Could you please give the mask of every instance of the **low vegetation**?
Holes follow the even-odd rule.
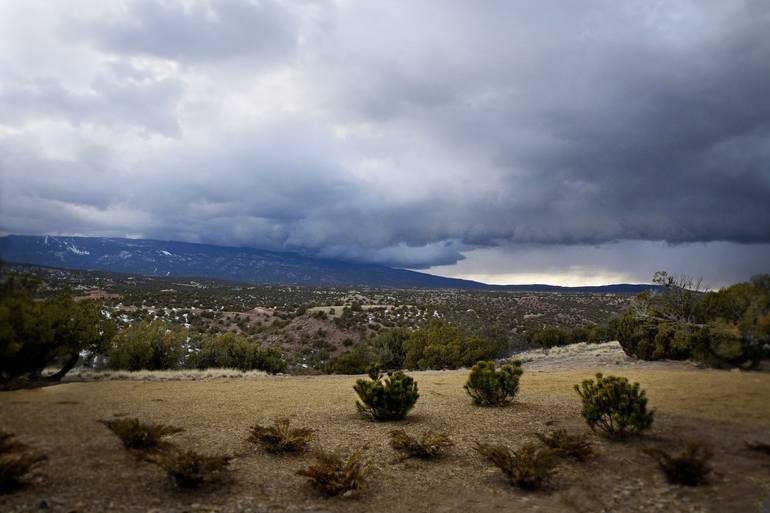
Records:
[[[23,486],[37,464],[45,460],[46,456],[42,454],[28,451],[26,446],[15,439],[15,435],[0,430],[0,494],[9,493]]]
[[[294,452],[298,452],[304,450],[309,442],[314,438],[313,430],[308,428],[300,428],[290,429],[290,420],[287,418],[276,419],[273,426],[266,426],[256,425],[251,428],[250,434],[247,440],[252,443],[257,444],[266,450],[273,453]]]
[[[431,430],[425,431],[420,437],[410,436],[403,430],[394,430],[390,432],[390,444],[392,448],[402,454],[402,460],[413,457],[425,459],[433,458],[438,456],[448,447],[452,446],[453,444],[446,434],[435,432]]]
[[[523,489],[532,490],[540,488],[550,479],[557,464],[555,452],[548,448],[534,444],[526,444],[514,450],[499,444],[492,444],[476,443],[475,450],[500,469],[513,484]]]
[[[162,424],[143,423],[138,418],[116,418],[118,419],[103,420],[99,421],[119,437],[125,447],[135,449],[153,449],[161,446],[164,438],[183,431],[183,429],[173,426]]]
[[[661,288],[657,294],[646,293],[638,296],[634,305],[617,320],[616,336],[627,354],[645,360],[674,359],[678,360],[691,359],[713,367],[741,366],[746,369],[755,368],[763,357],[767,357],[770,340],[770,275],[753,276],[749,282],[740,283],[712,292],[703,292],[700,282],[685,276],[674,276],[661,272],[656,274],[654,280]]]
[[[770,444],[762,442],[756,441],[745,441],[745,445],[747,449],[764,454],[770,457]]]
[[[521,360],[513,360],[511,364],[502,365],[499,370],[496,370],[494,361],[478,361],[472,368],[464,388],[473,400],[474,404],[482,406],[501,406],[509,403],[514,397],[518,391],[520,378],[523,373]]]
[[[333,496],[343,494],[356,494],[366,485],[366,478],[375,467],[363,457],[367,447],[363,446],[357,450],[346,460],[337,454],[320,450],[316,454],[316,464],[296,471],[297,474],[310,478],[316,488],[326,495]]]
[[[385,377],[380,371],[379,365],[373,364],[368,370],[370,380],[358,379],[353,387],[360,399],[355,403],[360,413],[370,419],[383,421],[403,419],[414,406],[419,396],[417,384],[413,378],[400,371],[389,373]]]
[[[232,456],[220,455],[213,456],[200,454],[194,451],[183,451],[175,449],[153,454],[149,459],[165,470],[179,488],[195,488],[220,477],[232,460]]]
[[[592,379],[585,380],[579,385],[574,386],[582,401],[582,408],[581,413],[590,428],[594,431],[598,429],[610,439],[621,440],[630,435],[637,435],[651,427],[655,412],[647,410],[647,396],[638,383],[630,384],[626,378],[614,376],[606,376],[596,373],[596,382]]]
[[[707,483],[707,475],[712,471],[708,463],[712,456],[711,450],[701,444],[695,443],[689,443],[679,454],[673,455],[656,448],[648,448],[643,451],[656,461],[670,483],[688,486],[696,486]]]
[[[587,434],[572,434],[564,429],[559,429],[546,434],[539,433],[535,435],[545,446],[554,450],[558,455],[572,458],[581,462],[585,461],[594,455],[593,444]]]

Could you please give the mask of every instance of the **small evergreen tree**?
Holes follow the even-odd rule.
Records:
[[[622,439],[631,434],[638,434],[652,426],[654,411],[647,411],[647,400],[645,392],[640,389],[639,383],[630,384],[626,378],[614,376],[605,376],[597,372],[595,383],[593,379],[585,380],[579,385],[575,385],[575,389],[582,399],[582,415],[592,430],[600,429],[609,437],[615,439]]]
[[[414,406],[419,396],[417,384],[414,379],[400,371],[389,373],[383,378],[378,364],[371,364],[368,370],[370,380],[362,379],[357,380],[354,388],[360,400],[356,402],[357,409],[365,416],[377,420],[402,420]]]
[[[499,370],[495,370],[495,361],[478,361],[472,368],[464,389],[472,397],[474,404],[482,406],[501,406],[510,402],[518,391],[520,378],[523,373],[521,360],[515,360],[510,364],[503,365]]]

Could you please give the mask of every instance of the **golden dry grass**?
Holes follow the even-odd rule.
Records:
[[[697,511],[760,511],[761,501],[770,501],[770,477],[764,457],[744,449],[743,440],[762,439],[770,427],[770,374],[711,371],[642,369],[598,369],[524,373],[518,398],[509,407],[489,409],[473,406],[462,387],[468,371],[436,371],[411,373],[419,384],[421,397],[405,422],[372,423],[361,418],[355,407],[354,376],[263,376],[248,380],[172,381],[114,381],[64,384],[47,388],[0,393],[0,429],[21,433],[20,439],[52,455],[45,467],[47,480],[7,498],[4,513],[29,510],[45,497],[56,496],[69,508],[81,511],[135,511],[156,508],[166,511],[182,511],[194,504],[216,511],[274,510],[279,511],[321,510],[350,512],[391,510],[408,511],[506,510],[536,506],[542,511],[652,510],[660,506],[675,512],[683,500]],[[552,492],[529,494],[512,487],[472,449],[477,441],[517,446],[536,440],[535,433],[562,427],[575,432],[588,431],[579,415],[580,405],[572,386],[597,371],[622,375],[641,383],[658,414],[648,439],[658,443],[674,443],[683,433],[713,445],[715,474],[723,477],[696,491],[672,489],[638,443],[618,444],[595,438],[597,457],[584,464],[564,463],[557,471]],[[113,417],[138,417],[146,421],[176,425],[186,429],[174,438],[181,450],[243,455],[232,462],[232,484],[214,494],[191,497],[175,493],[157,466],[137,461],[119,446],[121,442],[94,420]],[[370,475],[367,490],[357,500],[325,499],[294,472],[313,463],[312,453],[281,457],[250,451],[246,436],[254,422],[266,424],[279,417],[290,417],[294,423],[316,429],[316,447],[348,454],[365,443],[378,468]],[[391,466],[390,431],[399,428],[419,432],[429,429],[446,433],[456,445],[448,456],[436,462],[411,460]]]

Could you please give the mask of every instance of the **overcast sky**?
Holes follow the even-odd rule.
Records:
[[[700,276],[713,288],[770,270],[770,4],[767,0],[647,0],[395,1],[103,0],[0,0],[0,233],[126,236],[258,247],[385,264],[498,283],[596,284],[622,281],[645,282],[659,269]]]

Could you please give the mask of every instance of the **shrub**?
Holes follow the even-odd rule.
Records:
[[[145,369],[150,370],[178,369],[182,363],[184,354],[183,346],[187,337],[187,329],[161,321],[142,321],[122,330],[114,337],[112,347],[108,353],[109,365],[112,369],[133,371]]]
[[[690,443],[684,448],[680,454],[673,456],[662,450],[654,448],[645,449],[644,452],[655,459],[670,483],[691,486],[695,486],[706,483],[706,476],[712,470],[708,464],[712,455],[711,451],[700,444],[694,443]]]
[[[38,453],[24,452],[27,446],[15,440],[15,435],[0,430],[0,494],[10,492],[20,487],[24,484],[25,479],[31,472],[34,466],[40,462],[45,460],[46,456]]]
[[[515,486],[530,490],[539,488],[550,479],[557,462],[553,450],[533,444],[526,444],[513,451],[503,445],[476,443],[475,450],[485,457],[502,471]]]
[[[101,420],[99,421],[119,437],[125,447],[136,449],[151,449],[159,447],[163,438],[183,431],[183,429],[177,427],[161,424],[147,424],[140,422],[138,418],[126,419],[122,419]]]
[[[472,397],[474,404],[484,406],[499,406],[507,404],[514,397],[518,390],[520,377],[523,373],[521,360],[513,360],[512,364],[503,365],[499,370],[495,371],[495,362],[490,360],[477,362],[472,368],[468,379],[464,386],[467,393]]]
[[[26,445],[22,443],[15,440],[15,435],[0,430],[0,455],[19,451],[26,448]]]
[[[276,453],[287,452],[294,452],[304,450],[306,446],[314,437],[313,430],[307,428],[289,429],[290,420],[286,418],[276,419],[273,426],[267,427],[256,425],[251,428],[251,432],[248,438],[249,442],[261,445],[267,451]]]
[[[580,462],[585,461],[594,454],[592,444],[587,434],[572,435],[564,429],[560,429],[547,434],[538,433],[536,435],[544,445],[554,450],[557,454],[571,457]]]
[[[14,490],[20,487],[24,484],[25,477],[29,475],[35,465],[40,462],[46,459],[45,455],[30,453],[7,453],[0,455],[0,493],[6,493]]]
[[[402,420],[414,406],[419,396],[417,384],[414,379],[400,371],[389,373],[384,379],[377,364],[373,364],[369,369],[369,376],[371,380],[360,379],[356,381],[354,388],[360,400],[356,402],[357,409],[365,416],[377,420]]]
[[[452,325],[438,319],[434,319],[428,324],[413,332],[403,346],[405,352],[404,361],[404,366],[411,369],[453,369],[465,366],[471,366],[478,361],[494,357],[497,349],[494,344],[484,337],[467,336],[463,327]]]
[[[548,348],[566,345],[572,342],[570,332],[555,326],[547,326],[532,335],[532,342],[544,348]]]
[[[770,444],[762,442],[757,442],[745,441],[745,446],[746,444],[747,449],[761,453],[766,454],[764,455],[770,456]]]
[[[171,450],[160,452],[152,456],[150,460],[163,468],[174,481],[177,486],[184,488],[195,488],[220,476],[222,471],[226,469],[233,457],[225,455],[210,456],[200,454],[194,451]]]
[[[323,493],[330,496],[348,493],[355,494],[365,486],[365,478],[373,470],[374,466],[363,458],[364,453],[367,447],[363,446],[355,452],[345,461],[337,454],[320,451],[316,453],[316,464],[296,471],[297,474],[311,478],[315,486]]]
[[[403,454],[402,460],[412,457],[423,458],[432,458],[438,456],[445,448],[453,445],[450,439],[444,434],[434,432],[430,430],[424,432],[420,438],[410,436],[403,430],[395,430],[390,433],[391,438],[390,443],[391,447]]]
[[[582,415],[591,429],[595,431],[598,426],[611,439],[622,439],[631,434],[638,434],[652,426],[654,411],[647,411],[647,396],[638,383],[630,384],[626,378],[614,376],[603,376],[598,372],[595,383],[592,379],[582,381],[582,385],[575,385],[575,389],[582,399]]]

